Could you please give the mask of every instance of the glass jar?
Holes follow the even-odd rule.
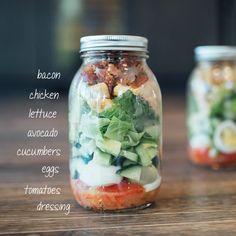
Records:
[[[75,197],[80,206],[95,210],[109,210],[113,211],[132,208],[142,208],[148,206],[154,201],[159,190],[161,181],[160,168],[162,152],[162,112],[161,93],[155,77],[146,63],[147,53],[147,39],[142,37],[115,35],[104,35],[100,36],[89,36],[81,38],[81,57],[83,61],[71,84],[69,95],[69,128],[71,185]]]
[[[189,143],[190,157],[193,162],[199,165],[209,166],[215,169],[223,167],[231,168],[236,166],[236,47],[218,46],[202,46],[195,49],[197,64],[190,78],[188,89],[188,127]]]

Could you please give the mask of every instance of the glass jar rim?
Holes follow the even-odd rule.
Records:
[[[147,38],[139,36],[127,35],[94,35],[90,36],[85,36],[80,39],[80,53],[90,51],[127,51],[148,52],[147,50],[148,42]]]
[[[196,60],[199,61],[208,61],[227,60],[236,60],[236,47],[234,46],[224,46],[213,45],[209,46],[199,46],[194,49],[195,57]]]

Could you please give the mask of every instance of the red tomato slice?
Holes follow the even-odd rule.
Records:
[[[211,157],[209,154],[209,149],[205,148],[190,148],[190,157],[193,162],[198,164],[203,165],[215,167],[228,166],[236,165],[236,153],[227,154],[223,153],[219,153],[216,157]]]
[[[91,188],[85,185],[82,181],[78,180],[72,180],[72,189],[74,193],[76,199],[80,205],[86,207],[91,208],[97,210],[113,210],[129,208],[140,206],[154,201],[158,190],[159,189],[148,192],[145,192],[143,186],[138,184],[132,183],[125,181],[123,181],[119,184],[114,185],[95,188]]]
[[[120,184],[116,184],[108,186],[100,187],[96,190],[103,192],[114,193],[121,193],[138,192],[143,192],[144,190],[143,186],[139,184],[131,183],[126,181],[122,181]]]

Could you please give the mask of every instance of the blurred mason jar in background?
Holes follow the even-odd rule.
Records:
[[[236,167],[236,47],[220,46],[202,46],[195,49],[196,66],[191,75],[188,85],[188,91],[187,102],[188,106],[187,119],[189,143],[189,148],[190,158],[194,164],[212,167],[214,169],[218,169],[222,167]]]

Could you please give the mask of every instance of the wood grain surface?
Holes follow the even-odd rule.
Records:
[[[0,129],[0,234],[11,235],[27,234],[32,235],[141,235],[184,235],[188,236],[201,235],[212,235],[217,236],[236,235],[236,171],[215,171],[194,166],[187,160],[187,153],[185,119],[185,102],[183,98],[175,96],[166,96],[164,100],[164,153],[162,174],[163,180],[160,193],[157,198],[155,204],[150,208],[134,212],[118,213],[96,213],[80,208],[73,198],[69,183],[67,131],[67,105],[66,100],[34,103],[16,99],[1,104]],[[27,147],[32,148],[45,145],[63,149],[62,156],[57,158],[43,157],[38,158],[32,157],[16,157],[17,148]],[[54,120],[30,120],[26,118],[30,106],[32,108],[42,107],[58,111],[58,118]],[[60,133],[56,139],[26,139],[27,129],[40,128],[53,128],[59,129]],[[27,184],[31,186],[40,186],[44,185],[62,188],[62,193],[58,195],[24,195],[24,188]],[[41,201],[48,203],[71,203],[71,213],[67,216],[62,212],[36,211],[36,206]],[[60,174],[52,178],[45,178],[41,172],[42,165],[60,165]]]

